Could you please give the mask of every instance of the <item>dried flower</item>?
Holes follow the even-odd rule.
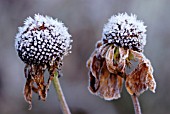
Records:
[[[129,94],[134,95],[134,94],[138,96],[148,89],[148,88],[153,92],[155,93],[156,85],[156,83],[153,77],[153,70],[152,66],[150,62],[146,57],[145,59],[145,56],[136,52],[134,53],[133,54],[140,57],[138,57],[139,59],[139,63],[136,69],[134,70],[127,76],[126,81],[126,88],[129,93]]]
[[[58,21],[58,19],[54,19],[50,17],[37,14],[38,15],[35,14],[34,18],[29,17],[25,20],[24,25],[23,27],[19,27],[19,31],[17,35],[16,34],[15,45],[16,51],[23,62],[26,64],[25,69],[25,76],[27,80],[24,90],[24,96],[26,101],[30,104],[31,104],[32,95],[32,91],[33,91],[39,94],[41,100],[45,100],[47,96],[47,92],[49,88],[52,78],[53,80],[54,73],[57,69],[59,71],[62,64],[63,57],[69,53],[70,53],[71,45],[72,40],[70,39],[71,35],[68,33],[67,29],[62,22]],[[44,81],[44,76],[43,76],[46,69],[48,69],[50,76],[47,83],[46,85]]]
[[[127,91],[132,95],[136,95],[138,96],[142,93],[149,88],[149,89],[155,93],[156,83],[153,77],[153,69],[149,60],[145,57],[143,53],[143,49],[146,43],[146,26],[144,26],[143,22],[136,19],[136,16],[131,14],[130,16],[126,14],[119,14],[116,16],[112,16],[108,23],[105,26],[103,30],[103,36],[101,40],[96,43],[96,48],[87,62],[87,66],[89,69],[89,89],[91,93],[101,97],[108,100],[116,99],[120,97],[120,93],[122,89],[123,84],[123,80],[125,80],[126,86]],[[138,62],[138,66],[130,73],[127,73],[126,70],[127,67],[131,67],[132,61]]]
[[[106,48],[107,50],[107,47],[99,46],[101,47],[97,47],[93,54],[92,54],[90,58],[87,62],[88,69],[89,67],[90,69],[89,74],[90,78],[89,83],[89,91],[93,94],[97,95],[106,100],[118,99],[120,97],[120,93],[122,89],[123,78],[119,77],[118,74],[110,73],[107,67],[107,65],[108,65],[106,61],[102,56],[105,56],[101,54],[103,52],[99,52],[100,48]],[[101,41],[100,43],[99,41],[97,45],[100,45]]]

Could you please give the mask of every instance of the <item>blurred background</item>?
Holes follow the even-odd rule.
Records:
[[[145,54],[151,61],[154,68],[154,75],[157,85],[156,93],[154,95],[152,92],[148,91],[141,95],[139,99],[142,107],[143,114],[170,114],[170,93],[169,89],[170,85],[170,60],[169,62],[170,56],[170,7],[169,0],[0,0],[0,114],[62,114],[56,94],[52,84],[46,101],[44,102],[38,100],[38,95],[33,93],[33,107],[31,111],[28,111],[28,105],[25,101],[23,95],[23,88],[26,80],[24,76],[24,63],[20,60],[15,51],[14,46],[15,35],[18,31],[18,27],[23,25],[25,18],[29,16],[33,17],[36,12],[44,15],[48,15],[63,21],[68,28],[74,42],[73,43],[72,54],[64,58],[63,72],[64,76],[60,78],[61,85],[63,89],[65,96],[72,113],[77,114],[133,114],[134,112],[131,98],[124,88],[120,99],[111,101],[106,101],[89,93],[87,88],[88,84],[88,70],[86,67],[86,62],[93,50],[97,40],[101,39],[103,26],[113,14],[127,12],[128,14],[132,13],[137,15],[139,19],[144,21],[147,26],[147,44],[145,47]]]

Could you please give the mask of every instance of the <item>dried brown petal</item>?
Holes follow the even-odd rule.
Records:
[[[101,46],[100,47],[97,52],[97,56],[102,56],[100,57],[105,58],[107,52],[110,46],[106,44],[104,44]]]
[[[128,56],[128,50],[125,50],[125,49],[112,46],[111,45],[106,54],[106,55],[105,59],[106,58],[107,69],[108,67],[109,72],[113,73],[120,72],[124,72],[125,68],[125,65],[126,59]]]
[[[105,59],[99,58],[95,55],[92,60],[91,67],[90,68],[93,75],[94,76],[97,78],[98,78],[102,65],[102,64],[104,60]]]
[[[104,81],[99,83],[102,84],[99,90],[100,94],[100,96],[104,98],[106,100],[111,100],[120,98],[122,96],[120,95],[122,88],[123,78],[122,78],[119,76],[113,75],[111,75],[107,78],[109,79],[102,80]]]
[[[31,79],[27,79],[24,89],[24,95],[25,101],[29,103],[30,107],[29,105],[29,111],[32,107],[32,101],[31,103],[32,99],[32,90],[33,80]]]
[[[100,39],[98,42],[97,40],[96,47],[96,48],[100,48],[98,47],[102,46],[102,41]]]
[[[119,76],[113,75],[115,74],[109,74],[111,73],[107,70],[106,63],[107,62],[104,62],[100,70],[99,79],[93,76],[91,72],[90,75],[90,83],[89,88],[90,92],[105,99],[106,100],[118,99],[120,97],[120,93],[122,89],[122,87],[123,79]]]
[[[97,91],[99,86],[99,73],[100,75],[102,65],[104,61],[104,59],[98,58],[94,52],[93,54],[87,62],[88,65],[86,65],[90,67],[89,70],[90,68],[89,75],[89,80],[90,78],[89,86],[89,90],[93,93]]]
[[[155,78],[154,80],[153,73],[153,69],[151,64],[149,60],[145,58],[144,61],[146,64],[148,68],[148,79],[147,77],[148,81],[147,79],[148,85],[148,87],[150,90],[151,91],[154,93],[155,93],[156,85]]]
[[[145,59],[146,59],[146,58],[143,53],[131,50],[130,51],[132,55],[131,56],[133,55],[134,56],[133,59],[138,59],[140,63],[141,62]]]
[[[97,90],[98,92],[99,85],[99,81],[98,77],[97,79],[95,75],[94,77],[90,71],[89,74],[89,88],[88,86],[89,91],[93,94],[96,94]]]
[[[131,63],[132,65],[131,61],[135,61],[136,60],[134,54],[131,52],[134,50],[129,50],[128,53],[128,57],[126,59],[126,66],[130,68],[131,68]]]
[[[30,105],[30,109],[31,109],[32,93],[33,92],[37,93],[38,94],[40,99],[44,101],[46,100],[48,89],[49,91],[49,87],[54,76],[54,74],[57,67],[58,69],[58,64],[54,64],[48,68],[48,70],[50,74],[49,78],[47,83],[45,83],[44,79],[44,75],[43,75],[46,69],[46,66],[36,65],[26,65],[24,70],[25,72],[25,76],[27,80],[24,88],[24,95],[25,99]]]
[[[129,93],[129,94],[134,95],[132,94],[139,95],[141,94],[149,88],[153,93],[154,91],[155,93],[156,83],[153,77],[153,69],[151,65],[149,60],[145,58],[143,58],[143,60],[139,62],[139,64],[136,69],[129,74],[126,79],[126,88]]]
[[[41,100],[45,101],[47,95],[47,91],[46,86],[44,83],[44,76],[42,75],[38,75],[34,76],[34,81],[37,85],[37,90],[33,92],[36,92],[37,91]],[[35,87],[34,89],[36,89]]]

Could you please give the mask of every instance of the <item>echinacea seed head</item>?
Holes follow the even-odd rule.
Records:
[[[58,21],[58,19],[54,19],[50,17],[46,16],[38,15],[40,14],[35,14],[34,18],[29,17],[25,20],[24,25],[25,26],[19,27],[19,31],[17,35],[16,36],[15,43],[15,47],[18,54],[22,61],[29,65],[33,64],[42,65],[46,65],[51,63],[52,62],[58,60],[56,59],[61,59],[62,61],[63,56],[67,55],[70,51],[71,47],[71,42],[73,41],[69,38],[72,36],[68,33],[67,29],[62,22]]]
[[[104,43],[114,44],[114,46],[122,47],[127,49],[131,49],[137,51],[143,51],[144,46],[146,43],[146,36],[145,31],[146,33],[146,27],[142,21],[139,20],[138,21],[136,16],[131,14],[130,17],[127,13],[122,14],[124,13],[114,16],[114,15],[110,18],[108,23],[104,26],[102,39]]]

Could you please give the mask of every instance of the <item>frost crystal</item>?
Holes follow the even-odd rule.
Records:
[[[48,64],[49,64],[54,61],[52,60],[62,59],[64,55],[66,55],[68,54],[70,49],[71,49],[71,44],[72,40],[70,39],[71,35],[68,33],[67,29],[62,22],[58,21],[58,19],[54,19],[50,17],[46,16],[45,17],[41,15],[37,14],[38,15],[35,14],[34,18],[29,17],[25,20],[24,25],[23,27],[19,27],[19,31],[17,35],[16,36],[15,44],[16,52],[17,50],[19,56],[25,63],[30,64],[43,64],[41,65]]]
[[[138,21],[136,16],[131,14],[129,17],[129,15],[125,13],[126,14],[119,14],[115,16],[114,15],[110,18],[108,23],[104,26],[103,32],[103,36],[102,39],[104,43],[111,43],[115,46],[123,47],[127,49],[132,49],[136,51],[142,51],[144,46],[146,43],[146,36],[145,31],[146,33],[146,27],[142,21],[139,20]]]

